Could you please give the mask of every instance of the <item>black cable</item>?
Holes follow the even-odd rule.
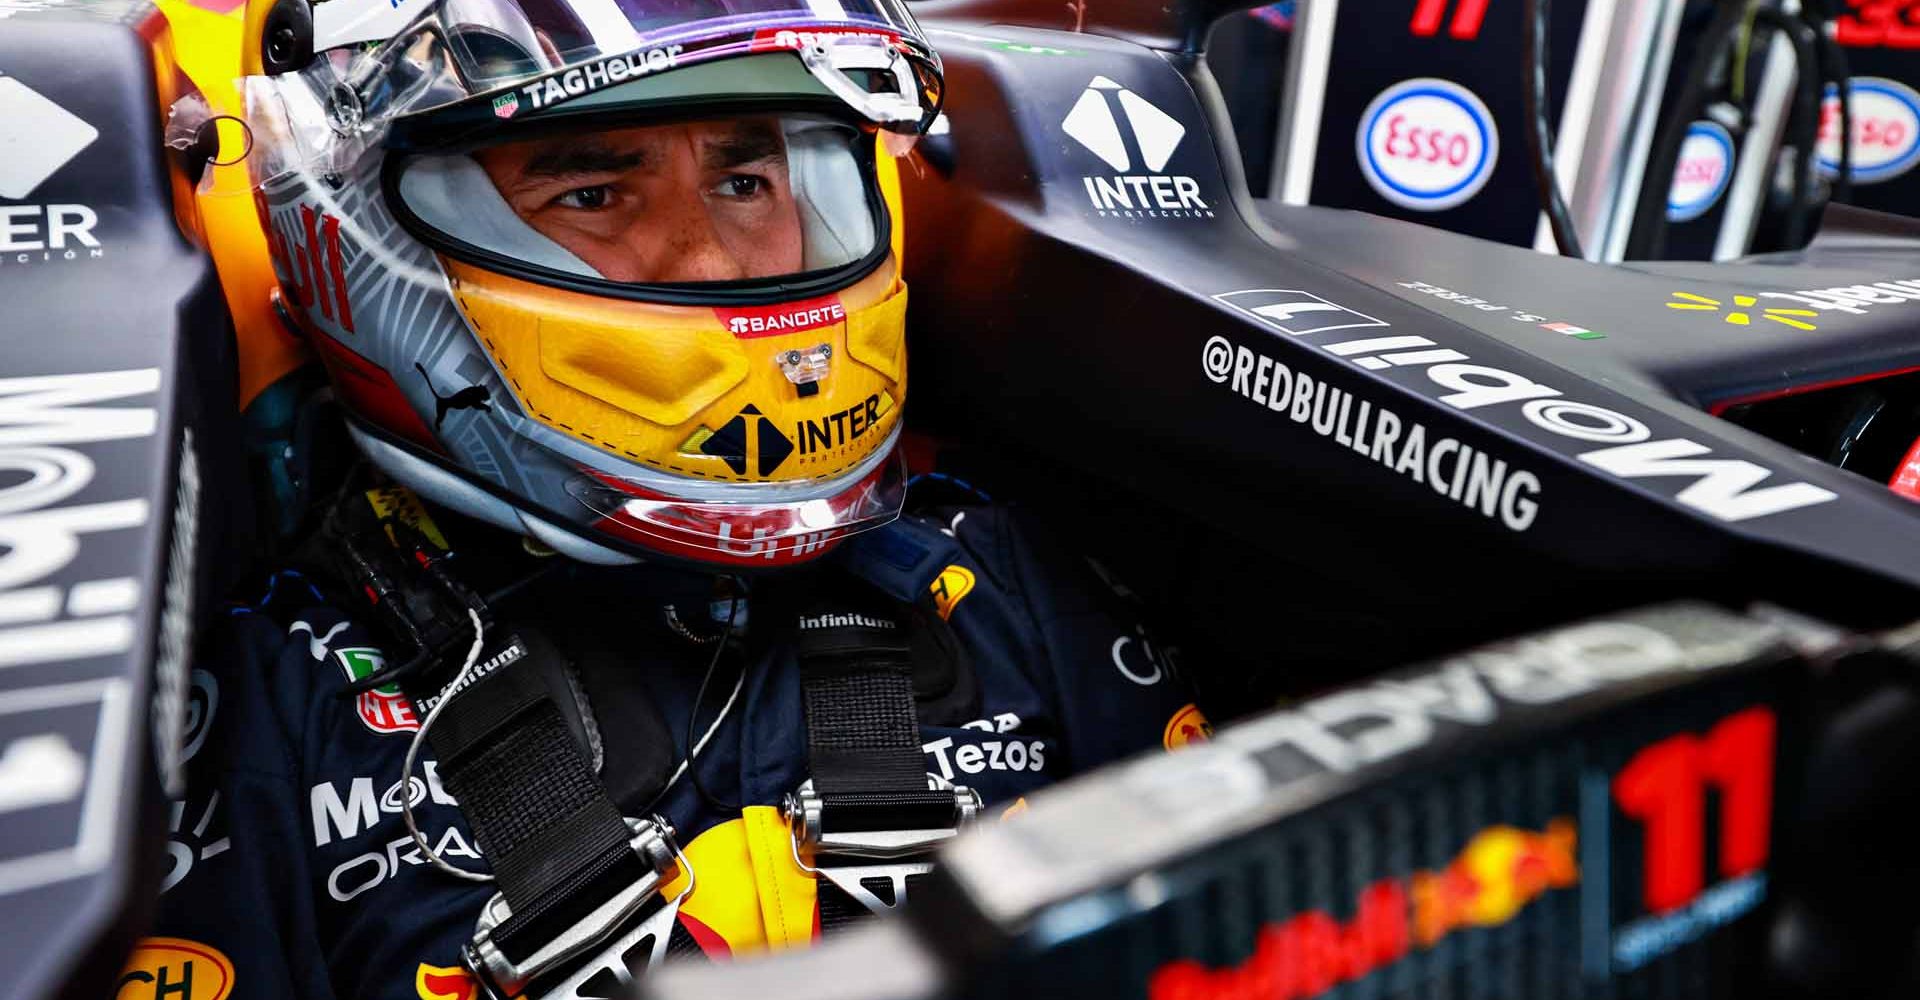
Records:
[[[1801,12],[1812,28],[1820,49],[1823,84],[1819,91],[1824,102],[1825,82],[1836,86],[1839,109],[1840,145],[1839,172],[1833,182],[1829,200],[1833,202],[1850,202],[1852,194],[1852,127],[1850,65],[1844,49],[1826,29],[1835,15],[1825,0],[1809,0]]]
[[[1851,202],[1853,181],[1852,126],[1850,67],[1843,50],[1834,39],[1822,33],[1822,44],[1829,60],[1831,78],[1836,83],[1841,133],[1839,171],[1830,200],[1846,203]]]
[[[687,750],[687,775],[696,793],[703,802],[724,816],[740,813],[742,806],[738,803],[724,802],[710,792],[701,781],[697,762],[696,741],[698,714],[716,671],[730,640],[737,617],[741,581],[734,579],[731,583],[732,594],[729,598],[729,612],[724,630],[714,644],[714,650],[695,695],[688,716],[685,738]]]
[[[1806,230],[1813,206],[1813,170],[1818,132],[1820,105],[1824,89],[1816,53],[1816,34],[1806,21],[1771,8],[1762,8],[1754,12],[1757,23],[1765,23],[1783,33],[1793,45],[1796,62],[1796,83],[1794,107],[1790,121],[1800,126],[1793,142],[1795,152],[1791,199],[1784,218],[1783,241],[1784,249],[1798,249],[1806,243]]]
[[[1576,228],[1558,185],[1553,168],[1553,144],[1548,117],[1548,44],[1550,28],[1550,0],[1525,0],[1526,37],[1523,64],[1527,79],[1523,92],[1524,112],[1530,124],[1527,135],[1534,181],[1557,246],[1563,256],[1583,258]]]
[[[1657,259],[1664,253],[1668,202],[1682,144],[1692,123],[1704,112],[1713,71],[1742,25],[1747,11],[1745,0],[1722,0],[1703,34],[1686,78],[1673,103],[1674,114],[1670,115],[1659,133],[1644,170],[1626,252],[1627,259]]]

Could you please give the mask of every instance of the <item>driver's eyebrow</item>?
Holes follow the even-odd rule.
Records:
[[[703,169],[722,170],[769,160],[785,161],[785,146],[779,132],[770,125],[756,122],[750,123],[743,122],[738,124],[727,134],[703,143],[701,157]]]
[[[615,173],[633,169],[645,164],[648,158],[644,149],[618,151],[604,145],[573,142],[554,145],[531,157],[521,171],[526,178],[549,179],[599,173]]]

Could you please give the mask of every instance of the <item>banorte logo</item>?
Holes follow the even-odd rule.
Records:
[[[1176,960],[1160,967],[1149,982],[1149,1000],[1222,1000],[1257,997],[1267,1000],[1309,1000],[1343,983],[1356,981],[1403,958],[1413,947],[1428,949],[1457,928],[1501,926],[1549,890],[1574,886],[1578,880],[1576,827],[1571,819],[1557,817],[1540,833],[1503,825],[1480,830],[1444,870],[1380,879],[1361,891],[1351,919],[1344,924],[1325,911],[1307,911],[1261,929],[1253,955],[1239,966],[1214,971],[1193,960]]]
[[[715,313],[731,334],[742,339],[752,339],[820,329],[845,323],[847,310],[837,296],[827,296],[772,306],[715,309]]]

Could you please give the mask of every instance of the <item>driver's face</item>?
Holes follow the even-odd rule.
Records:
[[[512,209],[533,228],[567,249],[608,279],[627,283],[690,282],[780,277],[802,270],[802,233],[788,173],[784,138],[775,118],[750,118],[612,130],[535,140],[490,148],[474,155]]]

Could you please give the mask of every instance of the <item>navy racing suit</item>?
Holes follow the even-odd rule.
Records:
[[[402,781],[403,755],[429,705],[387,689],[347,696],[342,687],[382,663],[380,640],[302,579],[284,573],[256,605],[235,608],[202,652],[193,680],[203,714],[184,799],[173,806],[171,860],[155,933],[200,959],[184,973],[226,976],[239,995],[266,997],[469,1000],[476,985],[456,966],[491,886],[457,880],[427,863],[401,820],[403,795],[434,851],[458,867],[484,872],[487,865],[454,798],[442,787],[430,745],[411,779]],[[567,563],[532,586],[507,609],[564,654],[596,765],[609,794],[628,817],[656,812],[669,819],[699,880],[676,920],[675,950],[718,955],[811,942],[821,921],[811,878],[795,865],[778,804],[807,777],[807,740],[795,651],[762,598],[776,576],[738,603],[713,600],[712,579],[640,567],[604,568]],[[1009,508],[975,507],[910,518],[847,541],[818,573],[855,582],[942,621],[955,651],[923,680],[917,665],[913,689],[929,781],[965,784],[981,794],[988,823],[1025,808],[1022,796],[1045,784],[1148,748],[1173,747],[1204,735],[1206,726],[1170,662],[1084,563],[1038,545],[1025,518]],[[689,725],[713,647],[697,640],[735,614],[735,641]],[[517,655],[493,631],[477,670],[512,669]],[[671,773],[709,726],[714,731],[695,763],[699,784]],[[180,966],[141,982],[178,981]]]

